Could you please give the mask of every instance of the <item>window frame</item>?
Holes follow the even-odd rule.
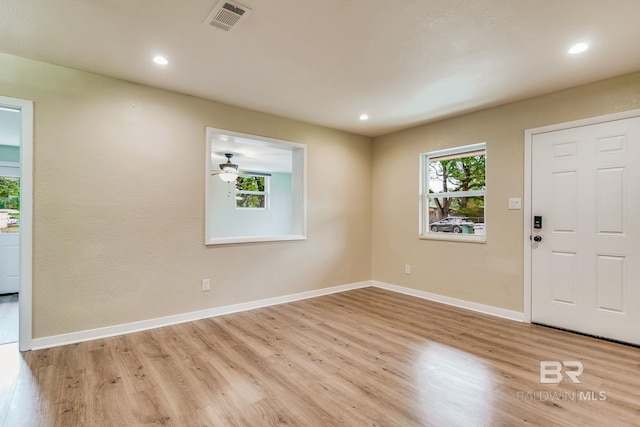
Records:
[[[239,177],[253,177],[264,178],[264,191],[258,191],[238,190],[236,186],[235,191],[235,195],[260,195],[264,196],[264,206],[260,207],[242,207],[237,204],[238,200],[235,198],[235,209],[240,210],[247,210],[251,211],[260,210],[269,210],[270,196],[269,198],[270,190],[270,176],[256,175],[249,173],[239,175]]]
[[[482,142],[463,146],[429,152],[420,154],[420,183],[419,238],[426,240],[435,240],[456,241],[476,243],[485,243],[487,232],[486,222],[487,190],[486,180],[487,176],[487,151],[486,142]],[[484,234],[472,234],[433,232],[429,228],[430,223],[429,218],[429,203],[431,199],[439,198],[470,197],[483,197],[484,203]],[[485,157],[485,186],[484,190],[475,190],[440,193],[429,193],[430,170],[429,166],[431,159],[447,157],[451,159],[466,157],[470,157],[473,153],[482,151]]]

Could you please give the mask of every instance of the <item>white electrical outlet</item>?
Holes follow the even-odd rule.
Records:
[[[407,264],[405,266],[405,272],[406,274],[410,274],[411,272],[411,265]]]
[[[202,290],[203,292],[211,290],[210,289],[210,279],[203,279],[202,282]]]

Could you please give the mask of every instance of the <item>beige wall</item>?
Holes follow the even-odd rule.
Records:
[[[0,95],[35,101],[34,338],[126,323],[328,287],[371,279],[512,310],[523,310],[523,213],[507,210],[507,198],[523,196],[523,133],[525,129],[640,107],[640,72],[402,131],[373,140],[364,137],[18,57],[0,54]],[[308,241],[204,247],[205,126],[238,131],[308,144]],[[487,244],[418,240],[418,177],[420,153],[483,141],[488,144]],[[212,292],[201,293],[200,280],[212,278]],[[412,264],[412,274],[404,275],[404,264]]]
[[[373,276],[375,280],[516,311],[523,311],[523,211],[508,211],[508,197],[523,197],[524,130],[531,128],[627,110],[640,108],[640,72],[619,77],[469,114],[387,135],[374,139],[373,168]],[[487,215],[487,243],[483,244],[418,240],[419,174],[419,154],[478,142],[487,142],[487,190],[485,203]],[[412,264],[412,274],[404,274],[404,264]]]
[[[37,338],[148,319],[362,281],[371,279],[371,139],[114,79],[8,55],[0,54],[0,95],[33,100],[35,121],[35,164],[33,337]],[[308,144],[308,237],[307,241],[204,247],[205,126],[208,126]],[[200,284],[203,278],[212,278],[212,292],[201,293]]]

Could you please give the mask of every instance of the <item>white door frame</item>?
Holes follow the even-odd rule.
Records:
[[[525,130],[524,142],[525,146],[524,181],[524,199],[523,203],[524,223],[524,236],[523,234],[524,245],[524,322],[531,323],[532,319],[532,282],[531,278],[532,270],[532,250],[530,238],[532,234],[532,220],[533,216],[532,209],[532,143],[534,135],[549,132],[579,127],[635,117],[640,117],[640,109],[636,109],[623,112],[594,117]]]
[[[20,153],[21,186],[20,199],[21,208],[20,221],[20,276],[19,311],[19,351],[25,351],[30,350],[32,345],[32,295],[33,225],[33,101],[0,96],[0,106],[18,108],[21,112],[21,130]]]

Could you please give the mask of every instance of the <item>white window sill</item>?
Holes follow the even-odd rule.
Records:
[[[471,243],[478,243],[482,244],[486,243],[486,235],[459,234],[453,233],[428,233],[426,234],[422,234],[418,237],[422,240],[434,240],[449,241]]]
[[[252,236],[234,237],[230,237],[210,238],[206,243],[207,246],[212,245],[217,245],[232,244],[245,243],[268,242],[285,241],[306,240],[306,235],[278,235],[276,236]]]

